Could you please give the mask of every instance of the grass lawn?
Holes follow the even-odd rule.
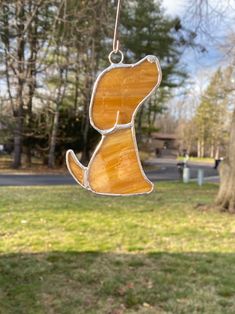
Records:
[[[24,173],[41,174],[43,173],[48,174],[63,174],[68,172],[67,168],[64,166],[59,166],[53,169],[49,169],[46,165],[42,165],[42,161],[38,158],[32,157],[32,162],[31,166],[27,165],[25,161],[25,155],[23,154],[22,166],[20,169],[16,169],[12,168],[12,163],[13,161],[12,156],[5,154],[1,155],[0,153],[0,170],[1,174],[6,174],[4,173],[11,174],[26,174]]]
[[[112,314],[131,313],[183,313],[187,314],[196,313],[235,313],[235,216],[211,211],[203,211],[196,208],[198,203],[210,203],[217,191],[217,185],[210,184],[199,187],[192,183],[185,185],[178,183],[160,183],[151,195],[147,196],[116,198],[96,196],[77,186],[47,187],[0,187],[0,314],[59,314],[108,313]]]
[[[215,163],[215,160],[212,158],[206,157],[202,158],[196,157],[189,157],[189,162],[196,162],[200,163],[213,164]],[[182,156],[178,157],[177,159],[181,161],[182,160],[184,160],[184,157]]]

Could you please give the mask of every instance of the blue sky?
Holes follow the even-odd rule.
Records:
[[[205,85],[211,75],[220,65],[224,65],[226,61],[221,53],[219,46],[224,42],[227,35],[232,32],[235,32],[235,0],[208,0],[209,8],[209,13],[208,18],[201,23],[201,27],[203,30],[198,32],[198,41],[204,46],[205,46],[208,52],[203,54],[195,52],[197,51],[188,48],[184,54],[182,60],[183,63],[187,64],[187,67],[191,74],[192,80],[194,80],[196,85],[200,84]],[[163,5],[165,8],[167,13],[174,17],[179,16],[186,27],[193,30],[197,21],[189,18],[191,17],[190,12],[193,8],[193,3],[199,2],[196,0],[163,0]],[[223,14],[223,18],[218,17],[216,12],[220,12]],[[206,36],[203,31],[209,32]]]

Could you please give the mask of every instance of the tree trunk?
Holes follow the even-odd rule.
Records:
[[[231,128],[229,145],[227,155],[223,162],[221,163],[220,170],[220,180],[221,180],[219,192],[216,199],[216,204],[221,210],[230,212],[231,213],[235,213],[235,110],[234,110]]]
[[[17,83],[17,108],[15,111],[16,123],[14,133],[14,152],[13,165],[12,163],[13,168],[19,168],[21,165],[22,146],[23,138],[23,130],[24,114],[23,110],[24,104],[23,96],[24,84],[24,55],[25,43],[23,33],[24,26],[23,22],[24,12],[24,5],[19,2],[16,7],[17,21],[17,28],[18,32],[17,43],[17,68],[18,72]]]
[[[204,158],[205,156],[205,147],[204,138],[201,143],[201,157]]]
[[[83,131],[83,147],[81,161],[82,164],[87,165],[90,159],[89,148],[88,137],[89,127],[89,123],[88,114],[87,112],[85,120],[86,119],[85,127]]]
[[[214,149],[214,144],[211,144],[210,151],[210,157],[213,158],[214,158],[215,154]]]
[[[220,147],[221,146],[217,145],[215,153],[215,159],[219,159],[220,155]]]
[[[20,115],[16,117],[16,124],[14,132],[14,147],[13,160],[12,167],[16,169],[18,169],[21,165],[22,147],[22,140],[23,122],[23,116]]]
[[[199,139],[197,142],[197,157],[200,158],[201,156],[201,142]]]
[[[81,162],[85,165],[87,165],[90,159],[90,155],[89,134],[90,121],[89,116],[89,107],[88,105],[90,101],[91,93],[91,89],[93,82],[95,78],[96,67],[95,60],[96,55],[95,50],[95,43],[93,38],[92,40],[91,59],[90,66],[86,67],[88,68],[91,74],[88,76],[87,74],[86,81],[85,86],[86,86],[85,90],[85,94],[84,101],[85,101],[84,106],[84,112],[85,114],[82,126],[83,142],[83,147],[82,151]]]
[[[38,35],[38,31],[37,29],[38,25],[38,21],[37,14],[34,19],[28,28],[28,38],[30,54],[27,64],[27,74],[28,96],[27,106],[26,119],[26,126],[27,132],[28,132],[32,133],[33,129],[33,116],[32,112],[33,106],[33,98],[35,93],[36,85],[36,65],[38,49],[37,45]],[[25,150],[26,154],[26,162],[27,166],[31,167],[32,157],[32,141],[28,140],[27,145]],[[30,15],[32,15],[32,12],[33,8],[31,7],[31,10]],[[29,3],[32,6],[31,0]],[[25,135],[28,136],[28,134]]]
[[[55,155],[56,139],[58,130],[59,122],[59,106],[57,105],[54,117],[52,133],[51,137],[49,153],[48,158],[48,167],[50,168],[54,168],[55,166]]]

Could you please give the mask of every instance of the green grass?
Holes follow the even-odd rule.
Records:
[[[26,157],[23,153],[22,158],[22,166],[20,169],[16,169],[12,168],[12,164],[13,160],[11,155],[3,154],[2,156],[0,153],[0,168],[1,174],[7,173],[9,174],[13,173],[13,174],[17,173],[18,174],[32,173],[39,174],[44,173],[48,174],[49,173],[53,174],[63,173],[67,172],[67,171],[64,166],[59,166],[55,168],[52,169],[48,169],[48,167],[42,164],[42,160],[38,158],[34,157],[32,157],[32,162],[30,166],[25,161]]]
[[[210,313],[235,314],[235,216],[214,211],[203,211],[196,208],[198,203],[211,203],[217,191],[217,185],[210,184],[199,187],[194,184],[185,185],[178,183],[160,183],[151,195],[147,196],[116,198],[96,196],[76,186],[70,187],[0,187],[0,314],[7,314],[55,314],[110,313],[114,314],[129,313]]]
[[[190,161],[193,162],[203,163],[214,164],[215,162],[215,160],[213,158],[207,157],[202,158],[196,157],[190,157],[189,159],[189,163]],[[176,159],[180,160],[184,160],[184,157],[181,156]]]

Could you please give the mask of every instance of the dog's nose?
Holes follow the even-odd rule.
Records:
[[[147,55],[147,60],[151,63],[157,63],[158,61],[157,57],[153,55],[149,55],[148,57]]]

